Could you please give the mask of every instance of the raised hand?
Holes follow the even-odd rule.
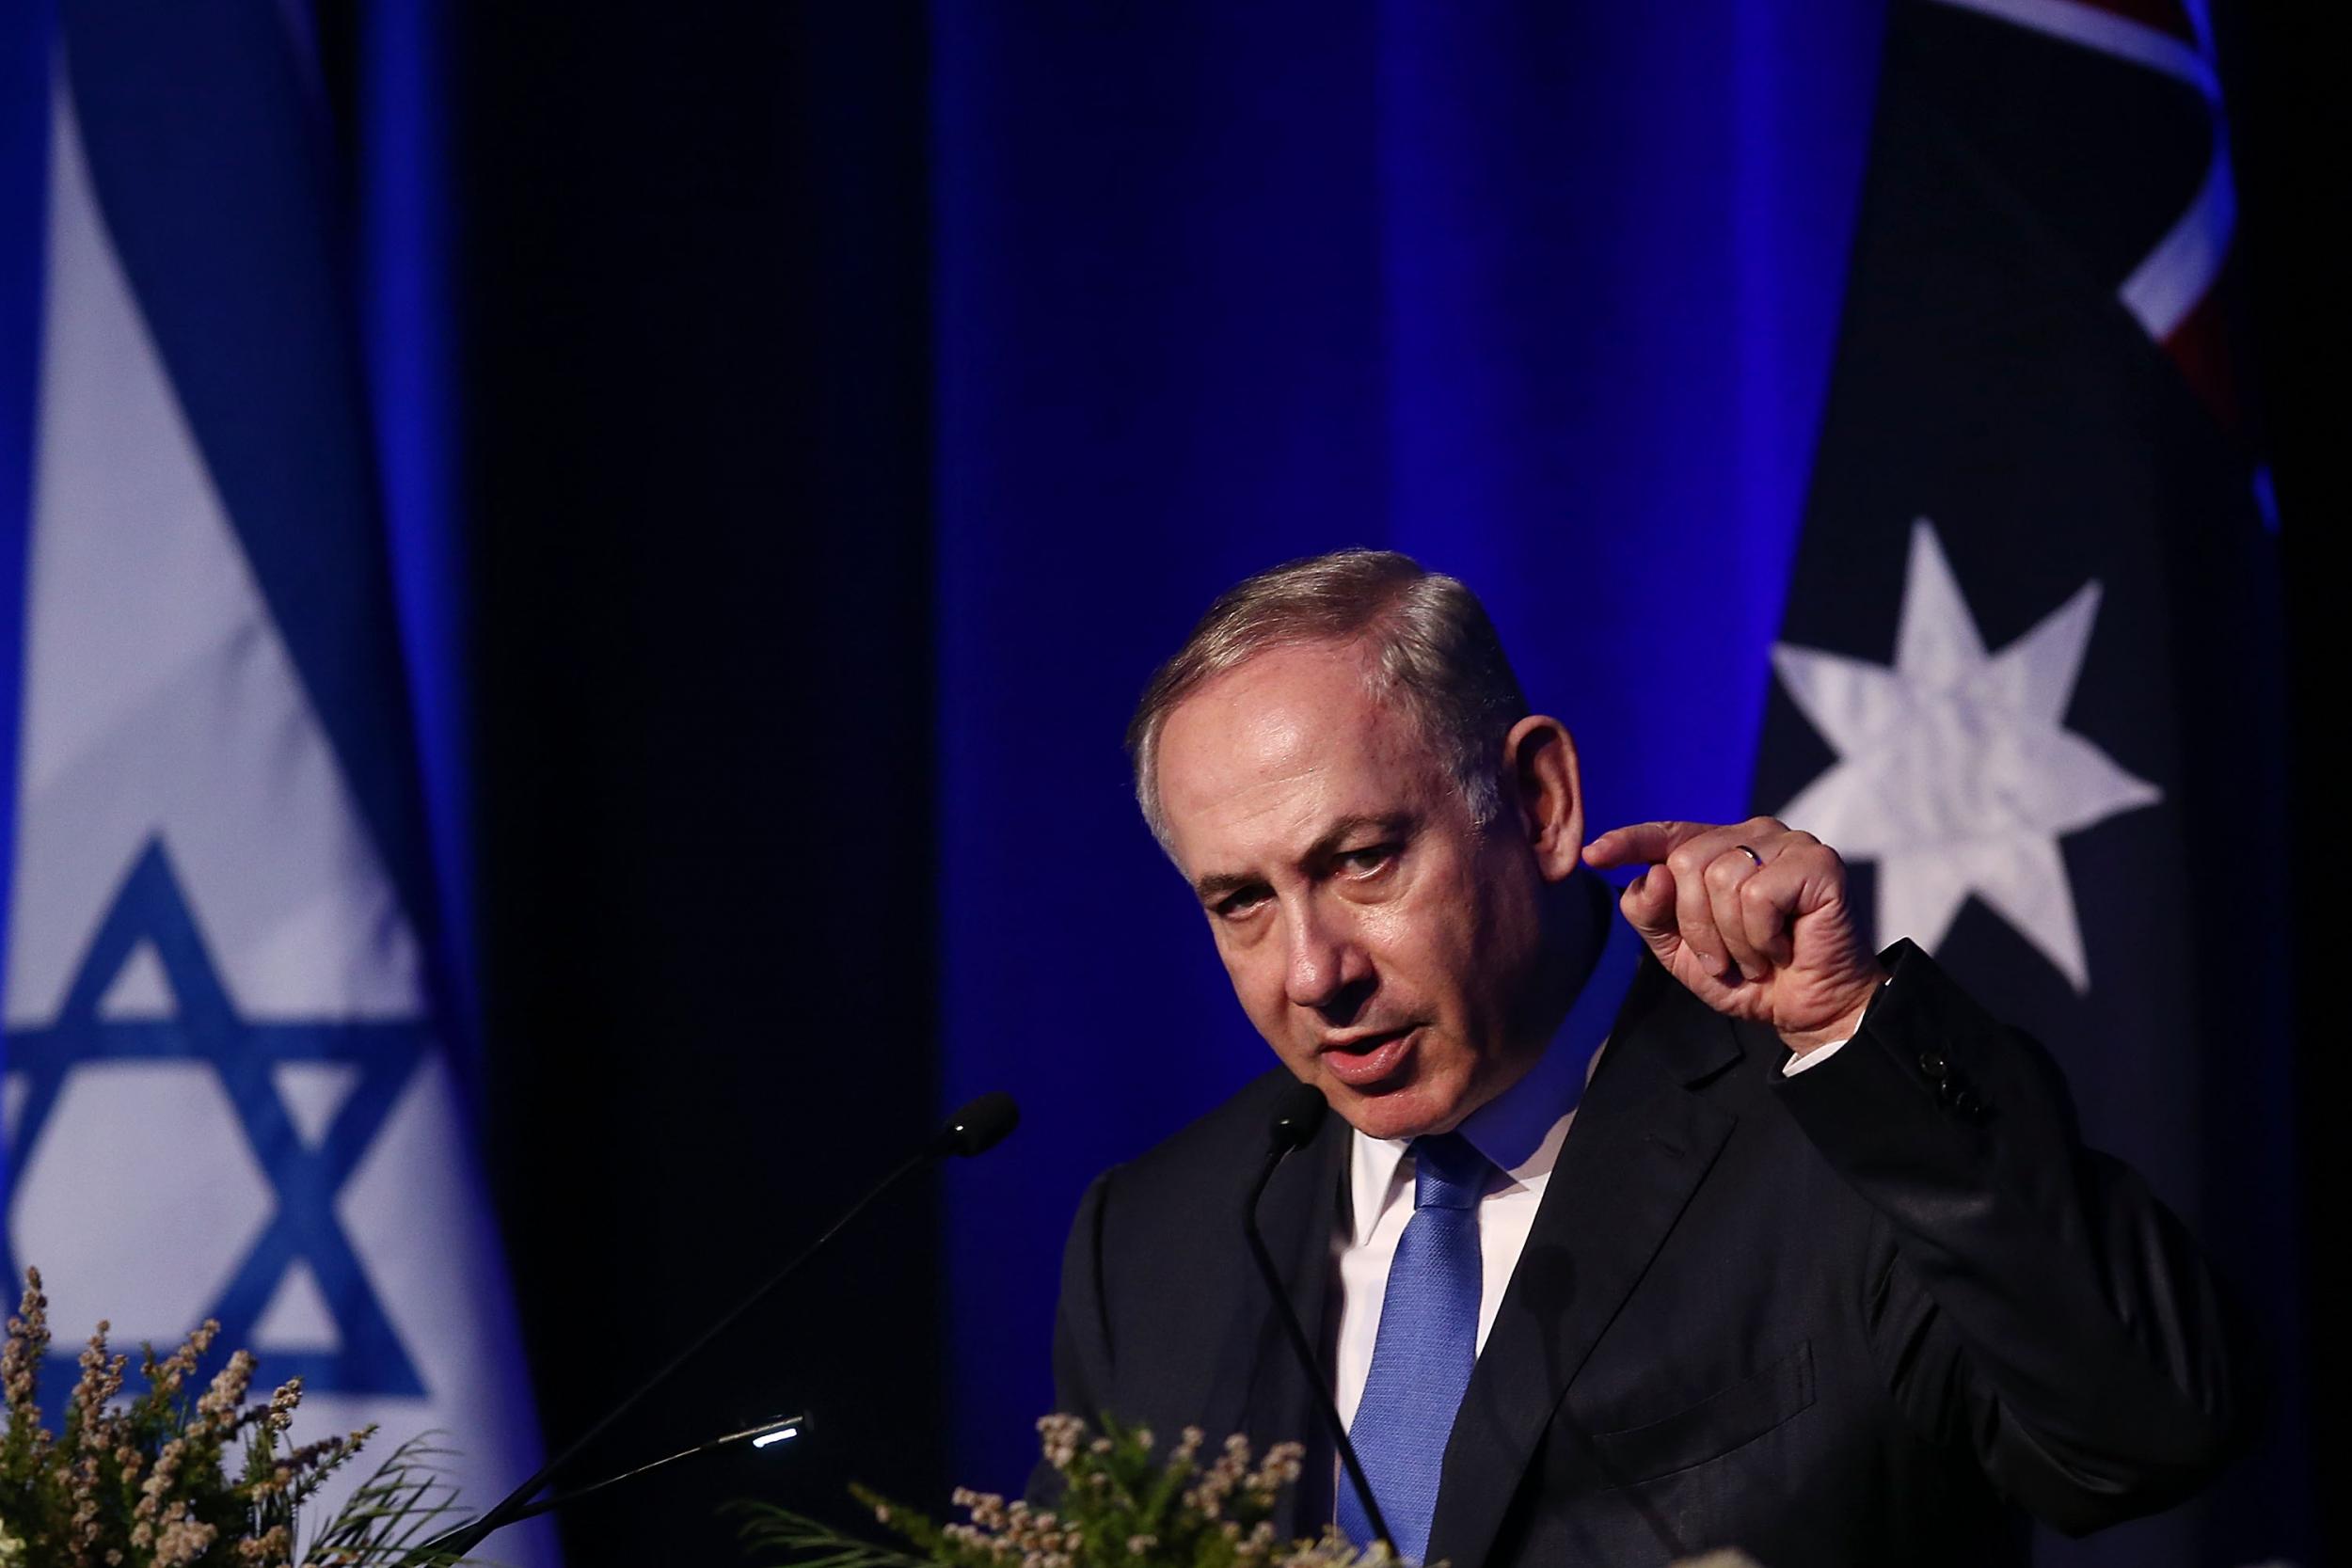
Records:
[[[1844,863],[1833,848],[1774,818],[1758,816],[1736,827],[1670,821],[1635,824],[1605,832],[1584,847],[1584,860],[1596,869],[1646,866],[1621,895],[1620,909],[1670,974],[1719,1013],[1769,1024],[1798,1053],[1851,1035],[1885,973],[1861,938],[1847,900]]]

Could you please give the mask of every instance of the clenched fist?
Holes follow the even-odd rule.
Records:
[[[1621,895],[1620,909],[1670,974],[1717,1012],[1767,1024],[1797,1053],[1851,1036],[1885,972],[1861,939],[1847,899],[1845,866],[1835,849],[1774,818],[1758,816],[1736,827],[1666,821],[1630,825],[1602,834],[1584,847],[1584,861],[1597,869],[1645,866]]]

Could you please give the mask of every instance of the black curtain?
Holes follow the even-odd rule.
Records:
[[[552,1451],[767,1274],[933,1124],[924,28],[913,6],[453,8],[464,415],[474,647],[481,918],[491,1155],[544,1427]],[[571,1565],[734,1560],[716,1505],[752,1494],[840,1517],[850,1476],[914,1499],[941,1492],[941,1303],[933,1188],[898,1193],[787,1291],[600,1444],[575,1480],[652,1457],[764,1415],[814,1410],[816,1433],[791,1449],[707,1463],[570,1512],[563,1534]]]
[[[2335,759],[2344,704],[2341,673],[2351,661],[2338,556],[2343,519],[2352,515],[2352,472],[2343,436],[2351,415],[2352,304],[2344,289],[2340,235],[2352,221],[2352,193],[2340,173],[2352,141],[2352,112],[2341,85],[2346,31],[2337,8],[2270,0],[2217,12],[2217,42],[2231,105],[2242,209],[2240,325],[2250,347],[2257,416],[2277,482],[2289,645],[2289,755],[2293,801],[2291,847],[2294,927],[2279,938],[2292,944],[2296,979],[2296,1131],[2303,1160],[2304,1363],[2279,1370],[2308,1385],[2315,1449],[2352,1387],[2352,1357],[2336,1329],[2352,1308],[2339,1258],[2342,1228],[2331,1195],[2352,1181],[2352,1145],[2339,1125],[2352,1090],[2341,1039],[2336,975],[2347,933],[2337,876],[2324,868],[2343,835],[2341,766]],[[2352,1540],[2352,1512],[2342,1487],[2314,1486],[2320,1561]],[[2215,853],[2228,854],[2227,825],[2217,825]]]

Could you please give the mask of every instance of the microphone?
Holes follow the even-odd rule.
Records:
[[[1014,1131],[1019,1121],[1019,1110],[1011,1096],[1002,1091],[993,1091],[977,1098],[952,1116],[935,1137],[930,1148],[935,1156],[952,1155],[968,1158],[987,1151]]]
[[[983,1094],[956,1112],[933,1137],[870,1188],[820,1234],[702,1334],[589,1426],[564,1449],[478,1519],[450,1528],[421,1544],[406,1560],[422,1563],[454,1563],[499,1528],[532,1512],[531,1501],[591,1443],[794,1275],[815,1255],[872,1203],[909,1176],[952,1156],[971,1158],[993,1147],[1017,1127],[1020,1113],[1012,1097],[999,1091]]]
[[[1255,1264],[1274,1300],[1278,1316],[1299,1366],[1306,1375],[1349,1481],[1360,1501],[1377,1541],[1394,1550],[1393,1542],[1311,1345],[1291,1302],[1258,1226],[1257,1211],[1263,1193],[1283,1159],[1312,1140],[1329,1110],[1322,1092],[1300,1082],[1287,1086],[1279,1098],[1268,1126],[1268,1149],[1244,1206],[1244,1228]]]

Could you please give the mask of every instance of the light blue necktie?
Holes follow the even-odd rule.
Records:
[[[1458,1132],[1418,1138],[1410,1148],[1417,1165],[1414,1214],[1406,1227],[1390,1268],[1372,1364],[1349,1433],[1402,1557],[1416,1561],[1424,1559],[1448,1438],[1474,1364],[1482,1280],[1477,1209],[1493,1164]],[[1359,1544],[1369,1544],[1374,1533],[1352,1486],[1342,1477],[1336,1516],[1343,1530]]]

